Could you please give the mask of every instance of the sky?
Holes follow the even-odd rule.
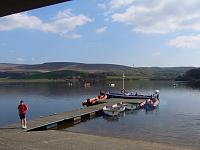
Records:
[[[36,64],[48,62],[70,62],[116,64],[139,67],[142,66],[158,66],[162,67],[183,66],[191,66],[200,67],[200,0],[86,0],[74,0],[72,1],[50,6],[12,15],[0,18],[0,63]]]

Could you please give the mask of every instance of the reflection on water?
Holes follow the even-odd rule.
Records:
[[[158,108],[152,111],[138,110],[126,111],[125,113],[121,113],[117,118],[111,118],[104,116],[95,118],[66,129],[67,131],[82,132],[92,134],[127,138],[158,142],[170,143],[183,145],[200,147],[200,98],[200,90],[193,87],[189,87],[179,82],[175,89],[173,86],[173,82],[126,81],[126,89],[133,93],[137,91],[139,93],[152,94],[156,89],[160,89],[160,104]],[[120,91],[122,86],[122,81],[112,81],[117,87],[111,87],[107,86],[109,83],[88,88],[80,87],[69,87],[64,84],[55,84],[51,83],[45,84],[0,84],[0,125],[3,125],[16,122],[18,121],[18,116],[17,107],[19,98],[23,98],[29,107],[28,118],[35,118],[41,116],[46,116],[52,114],[76,109],[80,109],[82,101],[90,97],[96,96],[100,90],[105,90]]]
[[[135,113],[135,115],[139,112],[136,110],[127,110],[123,112],[118,113],[120,114],[116,116],[111,116],[103,115],[102,117],[105,121],[110,122],[119,121],[119,119],[125,117],[129,115],[134,115]]]
[[[80,132],[98,135],[105,136],[109,136],[121,138],[128,138],[132,139],[143,140],[153,142],[157,142],[169,144],[175,144],[184,146],[199,147],[200,145],[199,140],[200,142],[200,128],[198,123],[200,120],[193,118],[190,116],[181,115],[177,115],[170,117],[166,115],[160,115],[159,109],[151,111],[146,112],[145,110],[135,110],[127,111],[123,113],[116,117],[111,117],[105,116],[99,117],[78,125],[72,127],[64,130],[75,132]]]
[[[28,114],[27,112],[28,119],[35,118],[40,116],[44,116],[51,115],[57,113],[69,111],[75,109],[80,109],[82,101],[88,97],[95,96],[99,93],[99,89],[104,88],[104,85],[98,85],[92,88],[74,87],[69,87],[65,85],[67,84],[62,83],[54,84],[56,83],[34,84],[12,83],[8,84],[6,83],[1,83],[0,86],[0,126],[17,122],[18,120],[18,112],[17,107],[20,98],[24,99],[29,107]]]

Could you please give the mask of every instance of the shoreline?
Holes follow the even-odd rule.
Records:
[[[43,79],[0,79],[0,83],[67,83],[66,80],[59,79],[57,80]]]
[[[0,83],[67,83],[69,82],[64,79],[0,79]],[[188,81],[183,81],[167,80],[161,80],[145,79],[132,79],[129,78],[125,80],[140,81],[166,81],[181,82],[186,82]],[[116,78],[114,79],[105,79],[105,81],[121,81],[121,78]],[[76,81],[75,83],[81,83],[77,81]]]

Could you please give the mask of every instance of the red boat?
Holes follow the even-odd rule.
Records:
[[[107,97],[107,95],[101,95],[90,99],[88,99],[82,102],[82,105],[85,106],[89,106],[98,104],[106,101]]]

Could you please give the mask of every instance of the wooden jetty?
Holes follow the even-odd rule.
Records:
[[[79,123],[90,119],[95,117],[100,116],[104,113],[103,112],[102,108],[106,105],[112,105],[123,101],[124,102],[130,103],[138,105],[144,101],[145,100],[137,99],[108,99],[106,103],[104,103],[88,107],[77,110],[66,112],[60,114],[50,115],[52,116],[42,117],[37,119],[29,120],[28,123],[28,127],[27,131],[38,131],[51,129],[61,129],[69,127]]]

